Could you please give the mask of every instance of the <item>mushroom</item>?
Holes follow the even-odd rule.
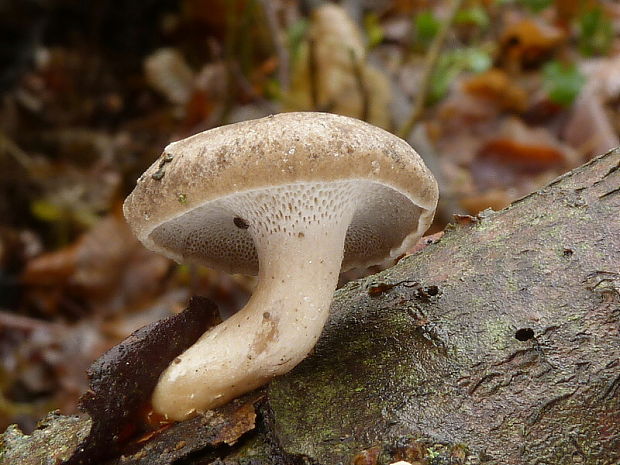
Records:
[[[413,246],[431,224],[438,197],[437,183],[416,152],[404,141],[383,130],[355,119],[329,113],[285,113],[215,128],[167,145],[161,158],[144,173],[123,206],[125,215],[136,236],[146,247],[184,263],[198,263],[233,273],[258,274],[258,285],[245,307],[206,333],[163,372],[152,397],[153,408],[170,419],[181,420],[223,404],[294,368],[311,351],[322,332],[341,270],[386,263]]]

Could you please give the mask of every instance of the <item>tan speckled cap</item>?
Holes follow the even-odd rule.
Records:
[[[258,265],[252,239],[233,212],[221,207],[219,199],[238,193],[300,183],[324,183],[359,180],[372,188],[358,198],[355,213],[346,237],[343,269],[380,263],[399,255],[419,238],[431,223],[438,198],[436,181],[419,156],[406,142],[390,133],[354,118],[322,113],[300,112],[280,114],[212,129],[168,145],[161,156],[139,179],[136,187],[124,203],[124,213],[135,234],[147,247],[181,262],[195,262],[232,272],[256,273]],[[213,245],[189,250],[186,245],[198,241]]]

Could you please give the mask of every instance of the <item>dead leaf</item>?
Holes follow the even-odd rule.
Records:
[[[410,255],[422,250],[428,246],[437,242],[440,240],[444,233],[445,232],[441,231],[436,233],[422,237],[418,241],[413,247],[407,250],[405,256]]]
[[[167,465],[175,463],[190,455],[209,447],[230,446],[236,443],[242,435],[255,428],[256,406],[264,397],[264,393],[259,391],[244,396],[216,409],[182,422],[174,424],[142,443],[130,444],[118,459],[111,461],[108,465]]]
[[[376,465],[377,463],[378,457],[381,451],[381,447],[376,446],[369,449],[363,451],[358,454],[353,458],[352,463],[354,465]]]
[[[561,150],[550,145],[537,145],[533,143],[525,143],[515,139],[501,138],[489,140],[483,147],[480,152],[481,156],[486,157],[497,157],[508,163],[513,163],[534,169],[543,169],[551,166],[564,164],[564,156]]]
[[[467,215],[454,215],[454,219],[456,224],[464,226],[472,225],[477,223],[479,222],[479,218],[473,216]]]
[[[553,2],[558,23],[564,27],[568,31],[575,18],[587,11],[595,8],[598,4],[598,0],[564,0],[555,2]]]
[[[568,143],[582,154],[588,156],[605,152],[611,148],[620,145],[620,139],[609,115],[613,113],[613,105],[620,95],[620,57],[614,57],[597,59],[584,62],[579,68],[587,78],[586,83],[571,109],[571,115],[562,132],[563,137]]]
[[[499,55],[502,61],[507,65],[509,69],[524,69],[533,67],[542,63],[565,39],[565,35],[562,30],[540,20],[528,19],[522,19],[507,26],[500,39],[500,50]]]
[[[144,65],[146,80],[153,88],[162,94],[172,103],[180,105],[185,105],[193,94],[195,74],[189,66],[182,55],[176,50],[172,48],[162,48],[157,50],[145,58]]]
[[[460,199],[460,205],[467,211],[474,215],[483,210],[490,208],[496,211],[501,210],[510,204],[513,199],[514,201],[515,194],[511,195],[506,189],[496,188],[479,193],[462,196]]]
[[[388,105],[391,98],[389,81],[383,73],[367,64],[365,46],[361,31],[342,7],[331,3],[327,3],[315,9],[312,15],[307,39],[302,45],[293,68],[291,89],[284,99],[285,109],[289,111],[310,110],[326,111],[362,119],[385,128],[389,127],[390,121]]]
[[[398,461],[406,461],[412,463],[412,465],[416,465],[426,463],[425,459],[427,452],[428,444],[421,440],[418,440],[414,438],[405,438],[393,448],[392,455],[393,460]]]
[[[567,122],[563,130],[563,134],[565,141],[582,154],[585,155],[592,155],[606,152],[610,149],[620,145],[620,140],[617,132],[613,127],[606,111],[600,95],[588,91],[582,93],[573,105],[570,118]]]
[[[463,84],[464,90],[472,95],[491,101],[503,109],[513,111],[520,112],[524,111],[527,105],[527,93],[513,81],[505,71],[498,69],[492,69],[482,73],[478,74],[467,79]]]
[[[41,312],[47,314],[65,313],[67,309],[63,306],[67,302],[81,302],[80,307],[86,310],[97,309],[98,313],[109,314],[119,310],[130,304],[135,308],[140,304],[161,291],[160,284],[170,267],[170,261],[145,249],[133,235],[121,215],[119,209],[99,221],[93,228],[83,235],[73,244],[57,251],[41,255],[28,262],[21,276],[22,282],[28,287],[31,303]]]
[[[472,176],[479,189],[484,191],[493,188],[504,188],[517,185],[522,178],[529,178],[533,175],[553,169],[562,170],[575,164],[577,160],[577,155],[574,150],[558,141],[545,127],[530,128],[517,119],[511,118],[504,121],[499,130],[497,136],[489,138],[480,148],[472,164]]]

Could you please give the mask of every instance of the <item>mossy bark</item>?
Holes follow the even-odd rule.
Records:
[[[449,229],[441,240],[382,273],[351,283],[337,292],[327,326],[313,354],[290,373],[273,381],[266,390],[267,396],[255,432],[233,448],[223,451],[222,461],[212,462],[195,454],[181,463],[324,464],[388,464],[400,459],[427,464],[561,464],[610,465],[620,463],[620,149],[590,162],[498,213],[489,213]],[[5,458],[17,441],[8,442],[5,432]]]
[[[469,225],[452,227],[440,241],[383,273],[350,284],[338,292],[331,310],[333,314],[314,353],[288,375],[272,382],[269,388],[270,425],[277,444],[286,455],[305,456],[312,462],[328,465],[349,464],[358,452],[378,445],[382,451],[377,463],[390,463],[390,453],[406,440],[452,445],[463,444],[474,462],[512,464],[620,464],[620,191],[620,151],[612,152],[558,179],[548,187],[517,202],[502,212],[484,214]],[[426,460],[434,459],[430,445]]]

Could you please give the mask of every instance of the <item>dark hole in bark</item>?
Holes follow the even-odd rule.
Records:
[[[426,289],[426,292],[431,296],[436,296],[439,292],[439,290],[438,286],[434,285],[430,286],[429,285]]]
[[[517,330],[515,334],[515,338],[520,341],[526,341],[532,339],[534,336],[534,331],[530,328],[522,328]]]

